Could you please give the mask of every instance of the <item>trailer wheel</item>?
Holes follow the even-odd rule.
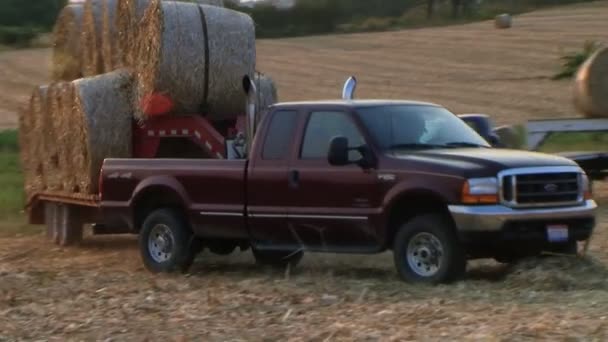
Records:
[[[58,234],[58,239],[57,243],[61,246],[70,246],[79,244],[83,238],[83,223],[77,213],[72,206],[63,204],[58,206],[58,223],[57,228]]]
[[[287,251],[265,250],[261,250],[254,248],[251,249],[257,264],[261,266],[269,266],[282,269],[286,268],[288,265],[292,268],[297,266],[303,258],[303,251]]]
[[[44,203],[44,212],[45,210],[44,218],[46,229],[46,237],[55,243],[58,243],[59,239],[57,226],[58,226],[57,222],[58,216],[58,207],[56,203],[48,201]]]
[[[431,284],[446,283],[457,279],[464,275],[466,268],[466,258],[459,240],[448,220],[439,214],[427,214],[416,216],[402,224],[396,235],[393,243],[394,261],[397,270],[402,280],[413,283],[426,283]]]
[[[187,272],[193,262],[197,252],[197,241],[186,222],[177,211],[170,209],[160,209],[150,213],[144,221],[139,237],[140,253],[145,267],[150,271],[154,273],[164,273]]]

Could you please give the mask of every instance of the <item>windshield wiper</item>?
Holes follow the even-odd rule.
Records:
[[[450,143],[446,143],[445,146],[452,147],[477,147],[490,148],[487,146],[483,145],[474,143],[466,142],[448,142]]]

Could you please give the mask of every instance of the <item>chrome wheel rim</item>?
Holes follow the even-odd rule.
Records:
[[[167,225],[161,224],[156,224],[152,229],[149,235],[148,241],[148,245],[149,253],[151,257],[155,262],[160,263],[167,261],[171,258],[174,244],[174,238],[172,233],[170,229]]]
[[[425,232],[423,233],[419,233],[410,239],[407,249],[407,262],[413,272],[420,276],[427,277],[434,276],[439,270],[442,264],[444,254],[443,247],[439,239],[435,235]]]

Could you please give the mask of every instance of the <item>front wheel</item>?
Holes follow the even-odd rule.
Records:
[[[150,272],[159,273],[186,272],[189,268],[194,260],[197,251],[196,244],[196,240],[184,219],[175,210],[165,209],[159,209],[149,214],[144,221],[139,237],[140,252],[145,266]]]
[[[412,283],[427,283],[431,284],[446,283],[457,279],[464,275],[466,268],[466,259],[464,251],[452,226],[447,219],[438,214],[427,214],[416,216],[401,225],[395,237],[393,244],[394,262],[399,275],[404,281]]]

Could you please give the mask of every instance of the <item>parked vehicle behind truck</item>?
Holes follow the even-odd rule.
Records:
[[[205,248],[226,255],[236,248],[251,249],[258,263],[279,266],[295,266],[306,252],[367,253],[393,252],[395,267],[405,281],[439,283],[460,278],[465,272],[467,259],[492,258],[507,262],[546,251],[576,253],[576,242],[588,239],[594,230],[596,208],[585,172],[572,160],[547,154],[493,148],[460,118],[439,105],[418,101],[352,100],[355,82],[352,78],[346,83],[343,100],[282,103],[272,105],[253,136],[256,113],[248,112],[248,138],[246,158],[228,160],[176,159],[106,159],[103,165],[100,183],[100,228],[112,231],[122,230],[139,235],[139,244],[144,265],[152,272],[169,272],[188,269],[198,252]],[[251,95],[256,88],[245,78],[245,90]]]

